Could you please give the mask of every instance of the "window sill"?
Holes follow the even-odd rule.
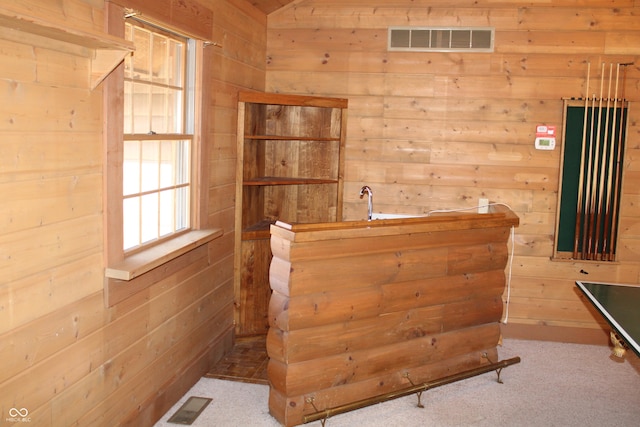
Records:
[[[137,253],[128,257],[124,261],[112,266],[108,266],[105,270],[105,277],[110,278],[128,281],[140,276],[152,270],[157,267],[223,235],[222,229],[217,229],[193,230],[166,242],[161,243],[146,250]]]

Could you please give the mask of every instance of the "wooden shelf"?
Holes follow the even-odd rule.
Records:
[[[243,185],[248,186],[257,186],[280,185],[301,185],[318,184],[316,185],[325,184],[334,184],[338,183],[338,179],[320,179],[316,178],[290,177],[258,177],[243,181]]]
[[[277,135],[245,135],[245,139],[250,140],[269,140],[296,141],[302,141],[323,142],[327,142],[340,141],[340,138],[318,137],[287,136]]]
[[[279,94],[271,93],[243,91],[239,93],[238,100],[242,102],[261,104],[279,105],[308,106],[330,108],[337,108],[346,109],[349,101],[345,98],[339,98],[299,95]]]
[[[129,54],[135,50],[133,43],[111,35],[95,31],[69,29],[64,22],[49,21],[15,12],[4,5],[0,5],[0,38],[10,41],[63,52],[87,58],[90,62],[90,72],[88,78],[88,84],[91,90],[97,87],[120,62]]]
[[[270,226],[276,222],[275,220],[270,220],[266,219],[264,220],[246,227],[242,231],[242,240],[270,239]]]

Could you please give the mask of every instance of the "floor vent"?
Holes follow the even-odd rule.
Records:
[[[478,52],[493,52],[494,48],[494,28],[486,27],[471,28],[417,27],[390,27],[388,33],[388,49],[391,51],[420,51],[457,52],[461,51]]]
[[[186,402],[185,402],[167,422],[170,423],[184,425],[191,425],[213,399],[208,398],[191,396]]]

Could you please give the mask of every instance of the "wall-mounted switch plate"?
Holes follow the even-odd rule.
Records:
[[[478,207],[478,213],[488,213],[489,209],[489,200],[486,198],[479,198]]]

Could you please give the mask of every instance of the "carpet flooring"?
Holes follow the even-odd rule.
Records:
[[[325,427],[416,427],[420,426],[441,427],[469,426],[514,427],[565,427],[569,426],[594,427],[628,427],[640,425],[640,364],[636,355],[629,351],[623,362],[610,359],[610,348],[602,346],[505,339],[499,350],[500,360],[521,356],[521,362],[503,369],[501,374],[502,384],[498,383],[495,372],[491,372],[426,391],[422,396],[423,408],[418,408],[416,395],[407,396],[335,416],[326,420]],[[213,400],[192,425],[200,427],[276,427],[280,425],[268,412],[268,385],[203,377],[157,423],[155,427],[171,427],[177,425],[167,423],[167,419],[191,396],[209,397]],[[323,424],[318,421],[305,425],[319,427]]]

